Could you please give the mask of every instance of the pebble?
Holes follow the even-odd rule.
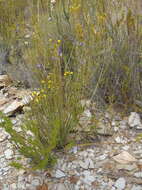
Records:
[[[84,161],[80,160],[78,163],[80,166],[81,167],[84,169],[88,169],[89,167],[89,160],[88,159]]]
[[[142,125],[141,121],[140,116],[139,114],[135,112],[131,112],[130,117],[129,115],[128,122],[129,126],[137,129],[142,129]]]
[[[5,141],[8,136],[9,135],[5,133],[7,132],[1,131],[0,134],[0,142],[1,142]]]
[[[115,185],[115,187],[119,190],[124,190],[126,185],[126,183],[125,179],[121,177],[122,178],[120,178],[116,181],[114,185]]]
[[[92,174],[88,171],[84,171],[82,174],[84,175],[84,178],[81,180],[86,184],[91,185],[91,183],[95,181],[95,177],[91,175]]]
[[[142,172],[137,172],[133,175],[138,178],[142,178]]]
[[[61,178],[66,177],[66,174],[62,171],[58,169],[57,171],[56,169],[55,176],[53,177],[57,178]]]
[[[36,179],[33,179],[31,183],[33,186],[37,186],[40,185],[40,180],[35,178]]]
[[[14,154],[13,150],[9,149],[8,149],[4,152],[6,159],[12,159]]]
[[[134,185],[131,190],[142,190],[142,186],[137,185],[139,186]]]
[[[17,184],[16,183],[12,183],[10,186],[10,189],[15,190],[17,189]]]
[[[127,144],[126,146],[123,146],[122,149],[126,151],[130,148]]]
[[[100,156],[99,155],[98,160],[102,160],[107,159],[105,158],[109,155],[105,154]]]

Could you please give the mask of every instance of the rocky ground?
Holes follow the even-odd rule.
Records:
[[[98,117],[97,123],[98,131],[98,135],[93,137],[92,141],[87,143],[83,143],[76,146],[65,152],[60,152],[58,162],[52,170],[31,172],[22,170],[17,170],[8,165],[13,160],[14,160],[19,156],[18,151],[14,149],[9,141],[10,137],[3,129],[0,129],[0,189],[3,190],[142,190],[142,140],[137,138],[140,133],[142,133],[142,125],[140,116],[137,112],[132,112],[126,117],[122,116],[118,113],[113,111],[111,112],[107,112]],[[17,89],[11,85],[11,80],[5,75],[0,75],[0,110],[10,117],[15,128],[20,132],[20,125],[25,112],[30,109],[28,105],[32,97],[30,91],[22,89]],[[89,107],[89,101],[80,121],[80,124],[84,125],[89,123],[93,114]],[[28,159],[22,158],[22,164],[28,164]]]

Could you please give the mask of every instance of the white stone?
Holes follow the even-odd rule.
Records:
[[[0,133],[0,142],[3,142],[5,140],[7,140],[5,139],[9,136],[8,135],[5,131],[2,130]]]
[[[106,154],[99,156],[98,159],[101,160],[102,160],[106,159],[107,155],[108,154]]]
[[[90,158],[89,161],[89,167],[90,169],[94,169],[95,167],[94,163]]]
[[[127,139],[125,137],[125,139],[121,137],[119,137],[119,136],[115,138],[115,141],[118,143],[126,144],[127,143]]]
[[[80,154],[78,155],[85,157],[87,157],[88,153],[87,151],[82,151],[78,153]]]
[[[92,115],[89,109],[88,109],[84,111],[83,114],[85,117],[91,118],[92,116]]]
[[[116,125],[116,122],[114,121],[112,121],[111,125],[114,126]]]
[[[138,178],[142,178],[142,172],[137,172],[133,175]]]
[[[114,160],[121,164],[127,164],[137,161],[135,158],[135,157],[132,156],[132,155],[125,151],[122,151],[121,153],[113,157]]]
[[[83,173],[84,177],[82,180],[85,184],[91,185],[91,183],[95,181],[95,177],[91,175],[92,174],[88,171],[84,171]]]
[[[139,114],[135,112],[131,112],[131,113],[128,119],[128,123],[130,127],[133,127],[137,129],[142,129],[142,125],[141,120]]]
[[[130,148],[127,144],[126,146],[123,146],[122,149],[126,151]]]
[[[116,181],[114,185],[115,185],[115,187],[119,190],[124,190],[126,185],[126,183],[125,179],[121,177],[122,178],[120,178]]]
[[[8,149],[4,152],[6,159],[12,159],[13,158],[13,154],[14,154],[13,150],[9,149]]]
[[[37,186],[40,185],[40,180],[36,178],[37,179],[33,179],[31,183],[33,186]]]
[[[134,185],[131,190],[142,190],[142,188],[139,184],[138,186]]]
[[[24,96],[21,102],[25,105],[29,104],[33,99],[34,98],[30,95],[26,96]],[[30,106],[29,109],[30,111]]]
[[[17,100],[15,100],[9,104],[3,111],[4,114],[10,115],[17,110],[23,106],[23,104]]]
[[[17,189],[17,187],[16,183],[14,183],[10,185],[10,189],[15,190]]]
[[[122,143],[122,140],[119,136],[115,138],[115,141],[118,143]]]
[[[79,164],[81,168],[86,169],[90,168],[89,167],[89,160],[88,159],[84,161],[81,160],[77,163]]]
[[[62,171],[58,169],[55,173],[55,177],[58,178],[66,177],[66,174]]]
[[[117,132],[118,131],[118,127],[114,127],[114,131]]]

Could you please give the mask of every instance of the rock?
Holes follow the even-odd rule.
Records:
[[[62,171],[58,169],[59,170],[56,170],[54,177],[57,178],[61,178],[66,177],[66,174]]]
[[[67,190],[67,189],[64,184],[60,183],[61,184],[56,184],[54,188],[52,189],[61,190]]]
[[[8,103],[8,99],[4,97],[0,99],[0,106],[2,106],[7,103]]]
[[[95,167],[94,162],[89,158],[88,157],[89,163],[89,167],[90,169],[94,169]]]
[[[126,146],[123,146],[122,149],[126,151],[130,148],[127,144]]]
[[[9,149],[8,149],[4,152],[6,159],[12,159],[13,158],[13,154],[14,154],[13,150]]]
[[[36,178],[32,180],[31,185],[36,187],[37,186],[41,185],[40,184],[40,180]]]
[[[93,169],[95,167],[93,162],[90,158],[86,158],[84,162],[80,160],[79,162],[78,160],[78,163],[80,166],[81,167],[84,169],[89,169],[87,168]]]
[[[116,165],[116,167],[118,170],[122,170],[120,169],[130,171],[137,170],[137,166],[138,165],[134,164],[129,165],[131,164],[124,165],[126,164],[118,164],[120,165]]]
[[[125,189],[126,183],[125,179],[121,177],[122,178],[120,178],[116,181],[114,185],[118,190],[122,190]]]
[[[128,119],[128,123],[130,127],[138,129],[142,129],[142,125],[141,120],[139,114],[135,112],[131,112],[131,113]]]
[[[99,155],[98,160],[102,160],[106,159],[108,155],[106,154],[100,156]]]
[[[89,163],[88,159],[83,162],[82,160],[80,160],[78,162],[81,168],[86,169],[90,168],[89,167]]]
[[[25,105],[28,105],[33,99],[34,98],[30,95],[26,95],[28,96],[24,96],[21,102]],[[30,108],[29,106],[28,109]]]
[[[132,189],[130,190],[142,190],[142,186],[138,185],[139,186],[133,185]]]
[[[18,110],[19,110],[24,106],[23,103],[22,103],[17,100],[15,100],[9,104],[4,110],[2,110],[4,114],[8,115],[9,117],[11,115]]]
[[[133,175],[138,178],[142,178],[142,172],[137,172]]]
[[[0,142],[1,142],[5,141],[8,136],[8,134],[3,130],[1,130],[0,133]]]
[[[81,180],[86,184],[91,185],[93,181],[94,182],[95,181],[95,177],[91,175],[90,171],[85,171],[82,173],[84,176],[85,177]]]
[[[10,189],[8,184],[3,184],[3,189],[1,190],[9,190]]]
[[[121,137],[117,136],[115,139],[116,143],[120,143],[124,144],[127,143],[127,140],[123,139],[123,137]]]
[[[97,134],[107,136],[112,136],[113,134],[113,133],[112,126],[111,128],[109,124],[105,125],[104,123],[100,121],[100,122],[97,123]]]
[[[115,138],[115,141],[118,143],[123,143],[123,139],[122,138],[118,136],[118,137]]]
[[[113,159],[119,163],[124,164],[129,164],[129,163],[137,161],[132,155],[125,151],[122,151],[121,153],[113,157]]]
[[[12,82],[11,78],[7,75],[0,75],[0,84],[6,86],[10,85],[11,83],[12,85]]]
[[[15,190],[17,189],[17,187],[16,183],[14,183],[10,185],[10,189]]]

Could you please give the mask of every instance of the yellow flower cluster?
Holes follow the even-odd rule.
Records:
[[[42,98],[46,98],[47,95],[46,94],[44,89],[39,90],[41,91],[33,91],[32,93],[32,97],[33,97],[35,102],[38,103],[40,102],[38,101]]]
[[[33,97],[39,96],[40,92],[37,91],[33,91],[32,94]]]
[[[60,44],[61,42],[61,40],[57,40],[57,44]],[[53,39],[50,38],[48,41],[51,42],[53,42]]]
[[[50,89],[51,87],[52,82],[53,81],[49,80],[46,82],[45,80],[41,80],[41,84],[43,84],[47,85],[47,88]]]
[[[68,71],[64,73],[64,77],[65,76],[73,75],[73,72]]]
[[[48,80],[47,85],[50,90],[52,83],[52,81],[50,80]]]

